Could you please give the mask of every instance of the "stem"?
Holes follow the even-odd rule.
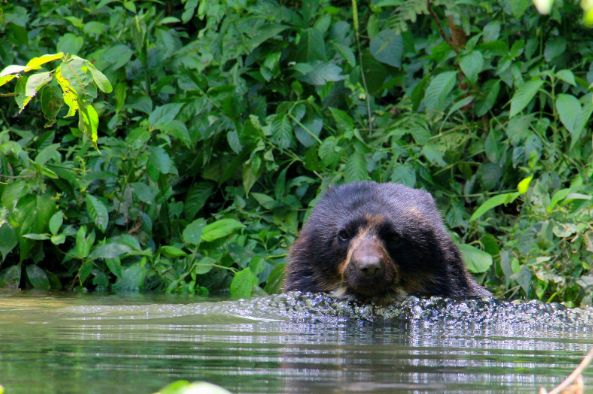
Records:
[[[372,113],[370,105],[370,96],[367,85],[366,78],[364,72],[364,65],[361,48],[360,39],[359,23],[358,14],[358,9],[357,0],[352,0],[352,15],[355,34],[357,50],[358,54],[362,84],[365,91],[366,98],[365,96],[367,115],[368,130],[371,134],[373,130],[372,117]]]
[[[591,348],[581,362],[573,372],[559,385],[549,392],[546,392],[545,389],[540,389],[540,393],[555,394],[559,394],[576,380],[578,384],[580,378],[580,382],[582,385],[582,379],[581,374],[587,367],[593,359],[593,348]]]
[[[317,143],[321,145],[322,143],[321,139],[316,135],[307,127],[294,116],[293,117],[292,113],[288,113],[288,116],[312,137]]]
[[[459,49],[455,47],[445,33],[438,16],[435,12],[432,7],[431,1],[427,0],[427,8],[435,23],[438,31],[442,39],[458,53],[459,53]]]

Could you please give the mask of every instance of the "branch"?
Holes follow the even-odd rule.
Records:
[[[578,389],[580,386],[580,391],[567,391],[568,392],[583,393],[583,380],[581,374],[593,360],[593,348],[591,348],[587,354],[581,362],[573,372],[560,384],[551,391],[547,392],[544,388],[540,388],[539,394],[559,394],[563,393],[565,389],[572,385],[576,385],[575,389]]]

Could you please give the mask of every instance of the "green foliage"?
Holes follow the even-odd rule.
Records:
[[[149,2],[68,2],[60,0],[26,8],[14,2],[3,6],[0,27],[0,62],[7,65],[0,74],[0,283],[11,287],[115,289],[124,291],[157,290],[203,294],[228,290],[234,298],[279,291],[286,252],[317,196],[331,184],[362,179],[399,182],[433,192],[449,226],[455,233],[469,269],[501,296],[562,300],[575,304],[592,302],[591,259],[593,255],[591,129],[593,73],[588,69],[593,57],[578,21],[582,13],[577,3],[557,1],[549,16],[540,16],[528,1],[423,1],[373,0],[368,8],[356,2],[294,2],[267,0],[161,3]]]

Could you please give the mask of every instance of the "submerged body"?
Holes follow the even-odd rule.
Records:
[[[410,294],[427,296],[434,295],[448,297],[490,296],[489,292],[479,285],[465,269],[460,253],[448,234],[432,197],[429,193],[394,183],[357,182],[332,188],[322,197],[304,226],[290,252],[285,285],[285,291],[297,290],[308,292],[328,292],[338,296],[350,295],[360,299],[392,299]]]

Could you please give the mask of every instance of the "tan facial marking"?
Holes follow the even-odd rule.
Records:
[[[381,215],[373,215],[367,214],[365,215],[366,223],[366,227],[370,228],[375,227],[383,223],[385,218]]]
[[[338,268],[338,272],[342,281],[345,272],[347,268],[350,263],[353,252],[357,249],[360,244],[364,239],[369,231],[369,227],[365,226],[364,228],[360,229],[358,233],[350,242],[347,253],[346,258],[339,264]]]

